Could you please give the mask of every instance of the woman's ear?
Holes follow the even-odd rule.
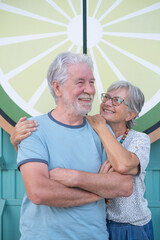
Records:
[[[127,122],[132,119],[136,117],[137,116],[137,112],[135,111],[131,111],[133,112],[128,112],[128,117],[127,115],[126,120]]]
[[[53,80],[52,85],[55,93],[57,97],[61,96],[61,85],[56,81],[58,80]]]

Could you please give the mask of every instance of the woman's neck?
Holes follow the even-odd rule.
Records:
[[[127,128],[125,124],[121,125],[123,124],[119,124],[115,123],[117,124],[112,123],[110,124],[109,122],[109,124],[113,131],[116,137],[117,138],[125,133],[125,132]]]

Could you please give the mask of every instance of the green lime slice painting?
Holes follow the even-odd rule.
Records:
[[[17,0],[13,1],[9,0],[2,0],[0,3],[0,81],[1,85],[0,90],[0,106],[3,112],[16,123],[21,116],[33,116],[45,113],[55,107],[54,100],[50,94],[47,86],[46,75],[49,65],[57,54],[64,51],[83,52],[83,8],[84,1],[80,0]],[[100,94],[105,91],[112,82],[118,80],[124,80],[129,81],[141,88],[144,93],[146,100],[144,107],[138,121],[142,119],[143,125],[142,130],[144,130],[157,122],[160,117],[157,112],[160,107],[160,60],[159,56],[160,50],[160,2],[153,0],[148,1],[144,0],[86,0],[87,18],[87,24],[86,28],[87,38],[87,53],[93,58],[97,92],[91,114],[98,113],[100,101]]]

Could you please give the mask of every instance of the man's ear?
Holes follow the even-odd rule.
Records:
[[[56,81],[58,80],[53,80],[52,85],[55,93],[57,97],[61,96],[61,85]]]
[[[127,115],[126,120],[127,122],[132,119],[136,117],[137,116],[137,112],[135,111],[131,111],[133,112],[128,112],[128,117]]]

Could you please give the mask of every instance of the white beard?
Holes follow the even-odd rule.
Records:
[[[84,116],[90,112],[92,108],[93,99],[93,95],[84,94],[84,93],[77,97],[76,101],[74,102],[70,102],[70,100],[67,93],[65,93],[64,96],[65,105],[67,110],[71,115],[72,113],[76,115]],[[87,102],[82,104],[80,104],[78,99],[81,98],[87,98],[90,97],[92,101],[88,103]]]

